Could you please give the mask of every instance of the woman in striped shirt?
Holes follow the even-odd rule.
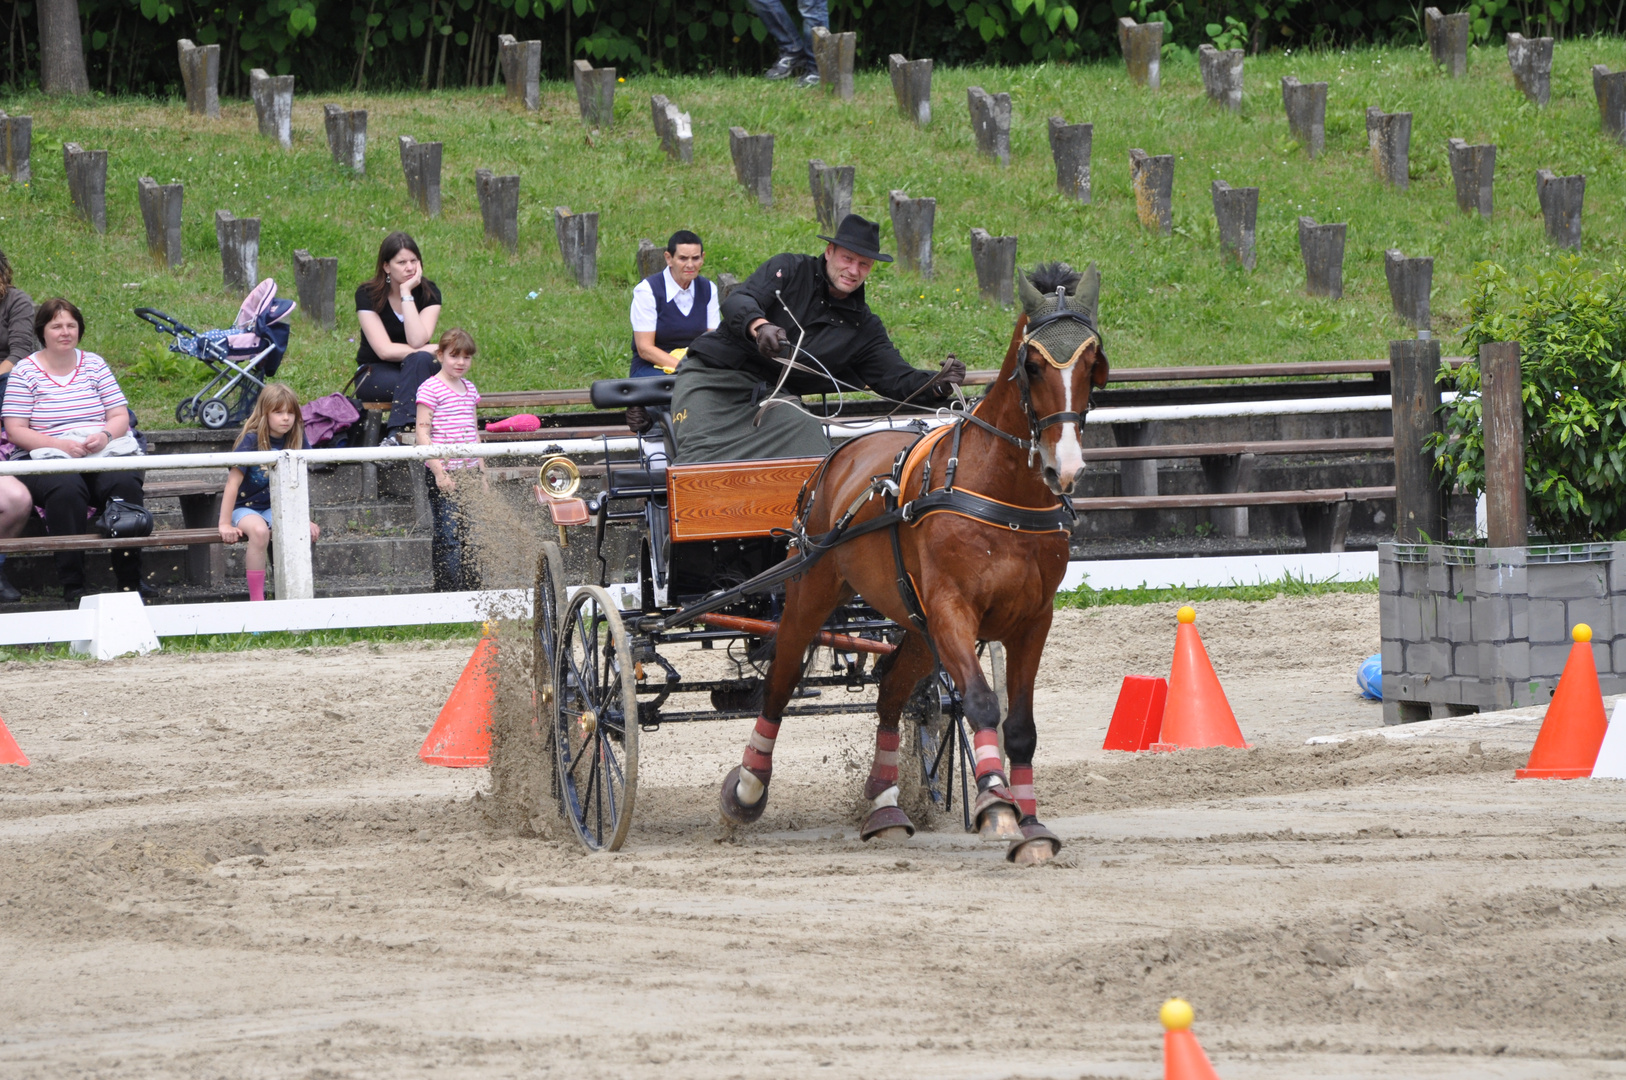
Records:
[[[12,371],[3,407],[3,423],[9,440],[35,457],[62,456],[77,458],[100,455],[121,439],[130,446],[128,403],[109,367],[101,357],[78,348],[86,324],[78,308],[63,298],[53,298],[38,306],[33,327],[44,347],[20,361]],[[136,471],[34,474],[24,478],[34,503],[44,509],[48,535],[82,535],[90,530],[89,507],[103,509],[114,496],[134,505],[143,505],[142,475]],[[73,604],[86,592],[85,563],[82,551],[56,552],[55,561],[65,600]],[[113,570],[120,590],[152,593],[141,581],[140,548],[123,548],[112,551]]]

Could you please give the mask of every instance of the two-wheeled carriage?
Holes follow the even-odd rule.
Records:
[[[558,522],[592,527],[596,582],[567,582],[560,547],[544,542],[535,587],[535,700],[552,760],[554,795],[583,845],[590,850],[617,850],[628,835],[636,799],[640,737],[670,724],[757,717],[789,570],[787,544],[800,490],[821,462],[816,458],[673,465],[668,416],[672,379],[603,380],[593,386],[593,403],[601,408],[645,407],[658,423],[634,459],[603,453],[601,489],[582,504],[574,498],[582,471],[567,457],[555,457],[544,464],[539,488]],[[904,636],[903,630],[856,596],[833,611],[807,651],[791,715],[852,714],[874,710],[873,690]],[[939,667],[934,677],[921,681],[907,711],[902,792],[918,820],[959,807],[966,828],[975,827],[968,808],[974,795],[971,734],[951,682]],[[640,532],[638,592],[612,589],[605,537],[617,523]],[[685,676],[699,658],[679,645],[723,652],[720,677]],[[999,644],[985,649],[984,664],[1002,697],[1004,658]],[[678,707],[688,694],[709,698],[710,708]]]

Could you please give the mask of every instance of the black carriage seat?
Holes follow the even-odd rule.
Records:
[[[595,380],[590,388],[590,399],[593,406],[600,409],[623,409],[634,406],[665,408],[670,406],[676,376],[649,377]]]

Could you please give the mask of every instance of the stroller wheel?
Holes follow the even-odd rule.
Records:
[[[181,401],[175,408],[175,416],[177,423],[184,424],[190,423],[195,417],[195,408],[193,400],[189,398]]]
[[[225,402],[219,399],[211,398],[202,403],[198,410],[198,415],[203,426],[210,430],[218,430],[226,426],[229,420],[230,412],[229,408]]]

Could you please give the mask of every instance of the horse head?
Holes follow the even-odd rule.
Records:
[[[1024,315],[1009,377],[1018,385],[1041,463],[1041,477],[1052,492],[1058,495],[1072,495],[1083,468],[1081,435],[1092,389],[1107,384],[1108,362],[1094,317],[1100,281],[1093,264],[1083,276],[1064,262],[1039,264],[1031,271],[1018,270],[1017,283]]]

